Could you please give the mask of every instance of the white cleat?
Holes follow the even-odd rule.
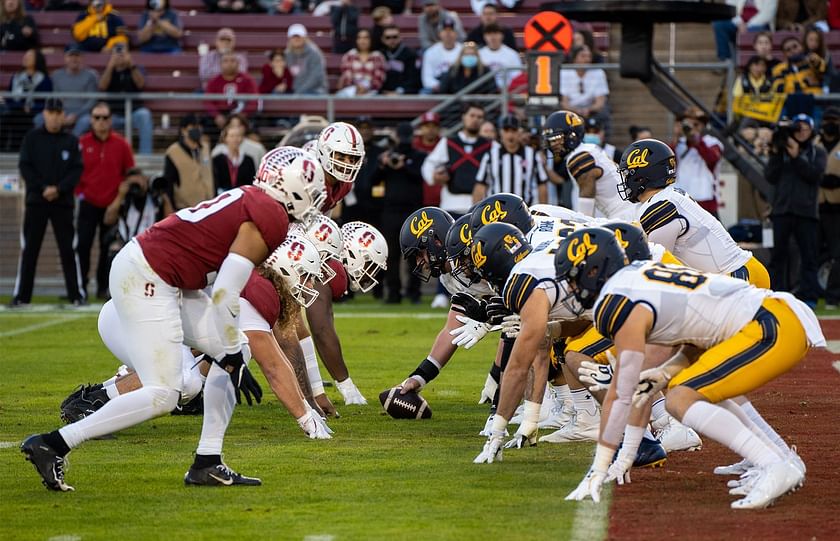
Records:
[[[675,418],[670,418],[668,424],[656,435],[666,452],[670,453],[674,451],[696,451],[702,449],[702,441],[696,431],[679,422]]]
[[[807,470],[805,463],[797,453],[797,449],[796,446],[791,446],[790,451],[789,458],[795,467],[801,471],[804,476]]]
[[[741,461],[727,466],[719,466],[714,468],[713,473],[717,475],[741,475],[754,468],[754,466],[746,459],[742,459]]]
[[[762,471],[760,468],[754,468],[741,475],[738,479],[730,480],[727,483],[727,487],[731,488],[729,491],[730,495],[743,496],[748,495],[761,475]]]
[[[567,424],[560,429],[550,434],[539,438],[539,442],[556,443],[561,443],[581,441],[597,441],[599,432],[600,417],[597,411],[593,414],[585,411],[579,411],[575,410]]]
[[[771,464],[762,469],[760,474],[747,495],[743,499],[732,502],[731,507],[735,509],[758,509],[765,508],[773,504],[775,500],[787,493],[800,487],[804,481],[804,474],[790,461],[786,460]]]
[[[488,403],[492,403],[497,389],[499,384],[488,374],[478,402],[478,404]]]
[[[556,403],[551,409],[548,418],[538,423],[539,428],[544,429],[559,429],[566,425],[571,419],[574,413],[574,402],[570,400],[559,404]]]
[[[483,429],[479,432],[479,436],[490,437],[491,435],[494,418],[496,414],[490,414],[485,424]],[[507,437],[510,435],[507,429],[505,429],[504,436]]]
[[[431,304],[431,308],[435,309],[442,308],[448,308],[450,304],[450,300],[448,296],[439,292],[433,299]]]

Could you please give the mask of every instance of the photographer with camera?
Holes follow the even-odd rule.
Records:
[[[83,286],[86,291],[89,278],[91,249],[98,227],[100,244],[96,275],[97,281],[97,296],[102,299],[108,298],[108,279],[110,268],[105,241],[108,225],[104,220],[107,207],[117,198],[118,188],[130,169],[134,167],[135,163],[131,148],[124,138],[112,130],[112,121],[111,110],[107,102],[97,102],[90,111],[92,129],[81,136],[79,143],[83,164],[81,179],[75,191],[79,202],[76,220],[77,234],[77,249]]]
[[[170,9],[169,0],[147,0],[147,9],[140,17],[138,25],[139,29],[137,39],[141,52],[156,53],[174,53],[181,52],[180,39],[184,34],[177,14],[174,10]]]
[[[794,117],[792,121],[780,120],[774,133],[770,151],[770,158],[765,170],[766,179],[775,186],[771,214],[774,244],[771,257],[770,270],[773,289],[777,291],[789,291],[790,241],[795,239],[800,254],[800,276],[797,296],[810,306],[815,307],[820,291],[817,279],[819,226],[818,219],[818,192],[827,162],[826,152],[821,146],[813,144],[814,122],[810,116],[801,114]]]
[[[686,192],[702,207],[717,218],[718,203],[717,196],[719,181],[719,167],[724,145],[716,137],[704,133],[709,119],[699,107],[689,107],[678,119],[676,127],[676,140],[674,151],[677,158],[676,186]]]

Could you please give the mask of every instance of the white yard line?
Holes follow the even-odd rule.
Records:
[[[446,319],[447,315],[447,311],[433,312],[371,312],[358,311],[354,312],[335,312],[335,318],[353,318],[386,319]]]
[[[45,321],[6,331],[0,332],[0,338],[4,338],[24,334],[33,331],[53,326],[80,318],[82,316],[65,316]]]
[[[602,499],[598,504],[590,500],[578,502],[576,508],[571,531],[570,541],[599,541],[605,538],[607,534],[608,528],[609,511],[611,499],[611,486],[605,486],[602,495]]]
[[[840,340],[827,340],[827,342],[826,349],[827,349],[833,353],[840,353]]]
[[[20,445],[20,442],[8,441],[0,441],[0,449],[13,448],[14,448]]]

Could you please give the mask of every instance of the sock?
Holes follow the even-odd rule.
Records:
[[[103,387],[105,387],[109,385],[115,385],[119,375],[115,375],[102,383]]]
[[[494,381],[498,384],[500,380],[501,373],[501,369],[500,366],[499,366],[494,363],[491,367],[489,374]]]
[[[195,454],[202,455],[221,455],[225,432],[232,416],[235,400],[235,393],[229,375],[214,362],[208,373],[204,389],[204,411],[201,437]]]
[[[651,431],[649,425],[644,426],[644,438],[651,440],[656,440],[656,438]]]
[[[635,459],[644,433],[645,437],[645,429],[628,424],[626,427],[621,447],[618,453],[618,459],[629,459],[631,464]]]
[[[53,448],[59,455],[64,456],[70,452],[70,447],[68,446],[58,430],[44,434],[42,436],[45,442]]]
[[[766,435],[759,427],[755,425],[738,403],[733,400],[729,399],[718,403],[718,406],[722,407],[737,417],[742,424],[751,430],[751,432],[776,453],[779,459],[783,459],[788,455],[787,451],[780,450]]]
[[[218,465],[222,463],[220,454],[216,455],[206,455],[196,454],[192,468],[199,469],[206,468],[206,467]]]
[[[734,414],[719,406],[703,401],[696,401],[686,411],[682,420],[684,424],[726,446],[755,465],[765,466],[778,461],[777,454],[750,431]]]
[[[582,389],[577,389],[571,390],[571,394],[576,410],[588,413],[594,416],[597,412],[597,405],[589,391],[583,387]]]
[[[552,386],[557,400],[564,402],[572,400],[572,396],[571,391],[567,383],[562,385]]]
[[[651,420],[657,420],[668,414],[667,413],[665,407],[665,397],[661,397],[653,403],[651,411]]]
[[[753,405],[748,401],[739,405],[749,418],[761,431],[785,456],[791,453],[791,449],[777,432],[763,418]]]
[[[313,396],[318,396],[325,393],[323,383],[318,366],[316,352],[313,339],[310,335],[299,342],[304,355],[306,370]]]
[[[116,378],[112,378],[103,383],[103,387],[109,399],[113,399],[121,395],[116,385]]]

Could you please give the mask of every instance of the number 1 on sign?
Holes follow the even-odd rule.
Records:
[[[535,89],[536,94],[541,95],[549,95],[553,94],[553,91],[551,83],[551,69],[552,61],[551,57],[544,55],[536,57],[535,62],[537,69]]]

